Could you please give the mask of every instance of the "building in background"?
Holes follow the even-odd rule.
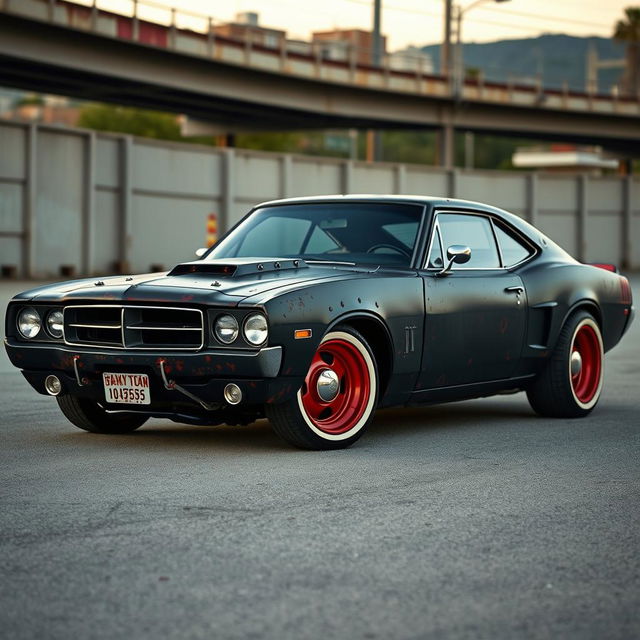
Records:
[[[273,49],[278,49],[282,47],[286,39],[286,32],[282,30],[263,27],[259,25],[259,15],[255,12],[242,12],[237,14],[235,22],[214,26],[213,31],[215,35],[241,41],[250,42],[255,45],[261,46]]]
[[[358,29],[347,29],[345,30],[337,30],[317,32],[313,32],[312,37],[313,46],[320,46],[323,58],[328,60],[347,61],[354,59],[358,65],[373,65],[373,34],[369,31]],[[386,54],[386,37],[381,35],[381,52],[383,59]]]
[[[588,173],[592,175],[600,175],[606,170],[618,171],[619,167],[619,160],[604,157],[600,147],[588,147],[565,144],[556,144],[545,147],[537,146],[518,148],[513,155],[512,160],[514,167],[518,168],[539,170],[557,173]]]
[[[434,72],[434,65],[432,56],[417,47],[411,46],[404,49],[393,52],[387,55],[387,60],[390,68],[399,71],[406,71],[418,73],[429,74]]]
[[[56,124],[68,126],[77,126],[81,110],[77,101],[61,96],[22,93],[13,95],[11,101],[7,98],[0,103],[0,118],[10,120],[16,120],[46,124]]]

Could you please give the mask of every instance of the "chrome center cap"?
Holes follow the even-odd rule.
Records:
[[[323,369],[320,374],[317,381],[317,392],[319,397],[326,402],[330,402],[334,400],[338,394],[340,385],[338,376],[332,369]]]
[[[582,366],[582,357],[578,351],[574,351],[571,356],[570,369],[572,376],[577,376],[581,372]]]

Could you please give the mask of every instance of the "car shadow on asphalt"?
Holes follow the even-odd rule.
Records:
[[[461,402],[427,407],[397,408],[379,410],[362,439],[370,444],[405,437],[418,438],[432,434],[436,431],[453,432],[511,427],[514,422],[530,421],[534,423],[540,420],[524,403],[509,401],[502,402],[494,398],[490,400]],[[230,452],[275,452],[292,451],[291,447],[279,439],[270,427],[268,421],[263,419],[245,426],[198,426],[174,424],[165,420],[152,420],[137,431],[124,435],[100,435],[78,432],[66,434],[65,438],[80,446],[109,444],[128,447],[140,446],[146,449],[161,449],[167,446],[198,449],[207,448]]]

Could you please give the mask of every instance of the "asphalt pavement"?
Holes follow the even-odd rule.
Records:
[[[0,632],[2,638],[264,639],[577,638],[640,638],[640,318],[606,360],[605,387],[598,408],[584,420],[548,420],[534,416],[523,393],[421,409],[379,411],[368,433],[351,449],[332,452],[300,452],[280,443],[264,420],[246,427],[190,427],[156,419],[129,436],[100,436],[79,431],[64,419],[53,399],[35,394],[2,353],[0,360]],[[25,283],[0,281],[0,306]],[[636,306],[640,300],[640,277],[633,280]]]

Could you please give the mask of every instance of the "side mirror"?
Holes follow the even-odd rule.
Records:
[[[199,258],[201,258],[208,250],[208,248],[204,247],[205,248],[200,248],[195,251],[195,255]]]
[[[438,274],[438,276],[443,276],[449,273],[453,264],[465,264],[471,259],[471,250],[468,246],[458,245],[451,245],[447,250],[447,262],[445,266]]]

